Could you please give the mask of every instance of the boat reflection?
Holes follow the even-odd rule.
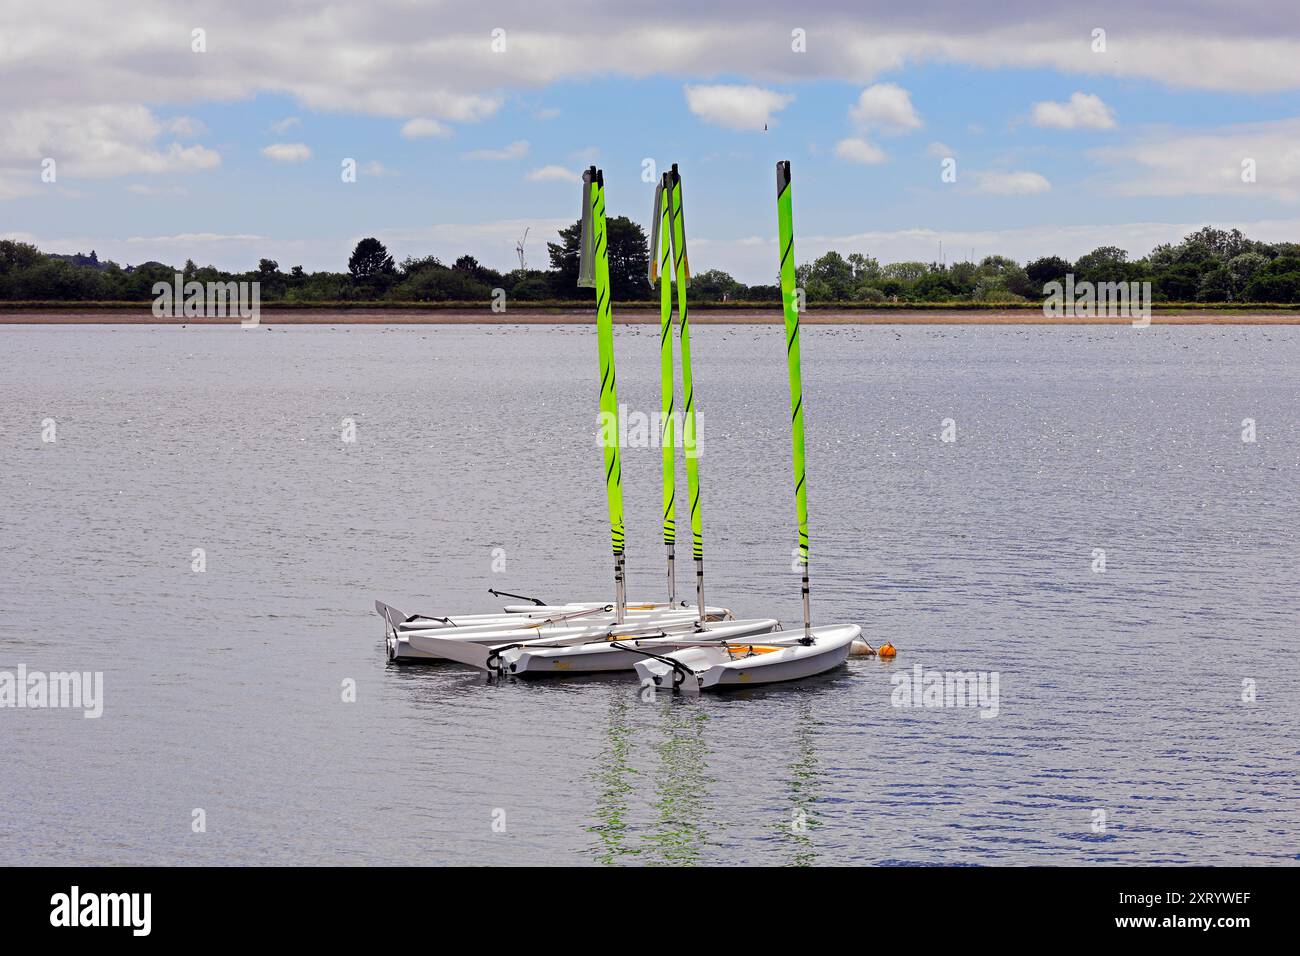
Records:
[[[783,771],[773,768],[780,807],[762,824],[749,817],[738,819],[717,801],[708,735],[711,724],[718,728],[718,698],[657,694],[646,701],[611,683],[604,744],[595,759],[590,777],[597,785],[593,822],[585,828],[597,838],[590,852],[600,864],[690,865],[708,862],[710,844],[717,844],[726,828],[756,824],[768,834],[769,846],[780,847],[779,858],[762,862],[793,866],[815,865],[820,857],[816,839],[819,804],[823,802],[827,775],[816,746],[820,729],[819,702],[825,694],[843,691],[837,687],[842,673],[804,681],[796,688],[745,691],[728,696],[753,702],[780,697],[789,720],[791,751]]]
[[[647,862],[669,865],[688,865],[700,862],[708,836],[705,821],[716,819],[707,804],[709,786],[712,782],[708,770],[709,753],[704,733],[709,719],[699,700],[665,698],[655,703],[662,709],[659,722],[660,738],[655,747],[658,763],[654,777],[656,822],[646,838]]]
[[[819,788],[823,775],[815,743],[817,721],[813,714],[812,694],[801,693],[795,705],[793,728],[794,755],[787,771],[787,792],[790,802],[790,819],[778,824],[778,830],[783,837],[789,856],[785,865],[806,866],[815,864],[818,854],[810,832],[817,826],[815,811],[819,796]]]
[[[592,776],[598,786],[594,815],[596,822],[585,829],[598,838],[594,850],[596,862],[606,865],[621,863],[624,857],[636,854],[637,850],[627,847],[628,819],[629,813],[628,800],[634,789],[630,779],[636,772],[629,760],[633,731],[628,723],[629,709],[635,701],[619,688],[610,687],[609,710],[606,722],[605,744],[598,755]]]

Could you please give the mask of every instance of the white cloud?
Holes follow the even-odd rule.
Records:
[[[434,119],[428,118],[415,118],[406,122],[401,129],[401,134],[404,138],[411,139],[434,137],[443,137],[451,135],[452,129]]]
[[[1088,7],[1091,22],[1124,24],[1110,33],[1105,54],[1093,53],[1087,31],[1052,4],[1021,4],[1012,15],[994,18],[959,0],[938,0],[930,17],[906,5],[873,9],[869,29],[852,6],[833,1],[819,9],[816,56],[772,56],[774,35],[788,36],[788,7],[773,0],[749,0],[743,18],[722,17],[695,3],[632,9],[571,10],[567,5],[512,4],[510,54],[492,55],[476,9],[441,10],[437,32],[409,28],[409,0],[372,0],[363,6],[327,0],[319,14],[304,21],[294,6],[257,5],[258,29],[248,29],[249,3],[200,1],[193,10],[160,0],[136,0],[132,3],[8,4],[0,14],[0,56],[6,75],[23,81],[0,84],[0,196],[32,191],[26,138],[13,143],[16,119],[60,133],[61,151],[90,175],[209,168],[221,161],[214,149],[173,147],[156,132],[90,125],[77,135],[70,130],[87,114],[123,114],[178,104],[230,103],[267,94],[289,98],[303,110],[394,117],[408,138],[451,134],[450,124],[477,122],[497,114],[509,95],[563,81],[580,83],[593,77],[730,76],[749,86],[700,87],[706,119],[736,128],[758,129],[790,101],[768,86],[825,79],[869,85],[885,72],[933,64],[990,69],[1049,70],[1060,75],[1148,81],[1169,88],[1259,93],[1300,90],[1300,36],[1290,0],[1256,0],[1245,17],[1225,2],[1174,6],[1167,0],[1138,6],[1127,0],[1096,0]],[[210,37],[221,37],[220,50],[206,55],[201,68],[175,37],[187,37],[199,12]],[[757,101],[734,113],[710,99],[709,90],[759,90]],[[286,138],[298,117],[277,120],[275,138]],[[21,163],[4,162],[16,152],[25,153]],[[70,38],[75,38],[76,57],[68,57]],[[894,118],[912,122],[906,108]],[[553,117],[554,106],[535,113]]]
[[[54,159],[59,184],[72,183],[80,179],[105,178],[136,174],[192,173],[220,165],[221,154],[204,146],[162,142],[167,126],[144,106],[117,106],[72,106],[53,111],[35,109],[0,112],[0,198],[35,194],[40,183],[37,177],[45,158]]]
[[[978,192],[999,195],[1030,195],[1050,191],[1051,183],[1039,173],[1029,171],[982,171],[973,174]]]
[[[1092,52],[1088,30],[1059,5],[1020,3],[995,18],[959,0],[939,0],[920,11],[913,5],[873,7],[869,25],[851,3],[819,3],[815,56],[774,55],[774,36],[789,36],[788,4],[759,0],[745,4],[743,17],[722,16],[697,2],[598,10],[567,3],[509,3],[511,43],[508,55],[491,54],[476,5],[440,9],[436,31],[412,26],[410,0],[372,0],[364,5],[327,2],[305,20],[296,5],[137,0],[129,5],[94,2],[71,4],[7,4],[0,20],[6,76],[24,78],[0,86],[0,112],[29,108],[50,111],[88,105],[232,102],[268,93],[290,98],[307,110],[465,123],[497,114],[508,92],[600,76],[733,76],[764,84],[827,79],[868,85],[887,71],[928,64],[1051,70],[1064,75],[1146,79],[1167,87],[1258,92],[1300,90],[1300,36],[1289,0],[1256,0],[1245,17],[1228,2],[1174,5],[1168,0],[1138,5],[1129,0],[1097,0],[1089,5],[1089,23],[1114,24],[1105,54]],[[175,38],[188,36],[197,17],[220,44],[200,64]],[[66,53],[75,39],[76,57]]]
[[[261,150],[262,154],[275,161],[293,163],[305,161],[311,157],[312,153],[307,145],[300,143],[277,143],[266,146]]]
[[[944,158],[955,157],[955,151],[945,143],[936,141],[929,144],[926,149],[927,155],[938,158]]]
[[[551,164],[531,171],[527,174],[526,179],[535,182],[561,181],[566,182],[576,182],[581,180],[581,176],[572,170],[562,166]]]
[[[971,178],[975,180],[975,193],[986,193],[998,196],[1030,196],[1039,193],[1046,193],[1053,186],[1042,173],[1032,173],[1022,169],[1015,170],[988,169],[977,173],[971,173]]]
[[[536,119],[546,121],[558,118],[561,114],[561,110],[553,107],[538,109],[534,115]]]
[[[1089,154],[1116,167],[1112,188],[1121,194],[1143,196],[1227,195],[1241,198],[1266,197],[1292,202],[1300,200],[1300,118],[1279,121],[1238,125],[1207,131],[1165,133],[1129,145],[1094,150]],[[1254,161],[1255,182],[1242,182],[1244,161]]]
[[[462,158],[468,160],[503,161],[522,158],[527,155],[530,149],[530,143],[526,140],[517,140],[500,149],[486,149],[470,151],[462,154]]]
[[[879,130],[889,132],[900,132],[920,128],[922,123],[911,102],[909,92],[893,82],[872,85],[860,92],[857,102],[849,110],[850,119],[862,130]]]
[[[271,124],[270,130],[277,134],[282,134],[291,129],[301,126],[301,121],[299,117],[295,116],[288,116]]]
[[[360,169],[361,173],[366,176],[378,178],[394,175],[393,171],[388,168],[381,162],[377,160],[371,160],[363,165]]]
[[[773,114],[783,109],[793,101],[793,96],[751,85],[686,85],[684,89],[688,107],[691,112],[708,122],[734,130],[760,131],[773,121]]]
[[[881,149],[861,138],[847,138],[839,142],[835,148],[835,155],[847,161],[862,164],[877,164],[885,162],[887,158]]]
[[[168,121],[166,125],[168,131],[180,138],[193,139],[203,135],[207,130],[207,126],[195,118],[184,116],[178,116]]]
[[[1062,129],[1112,129],[1115,125],[1113,111],[1097,95],[1074,92],[1067,102],[1042,101],[1034,104],[1032,114],[1034,125]]]

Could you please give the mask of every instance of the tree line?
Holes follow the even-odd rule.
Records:
[[[1052,254],[1021,264],[1006,256],[990,255],[977,262],[879,262],[869,255],[829,252],[797,268],[798,281],[810,303],[1010,303],[1042,301],[1048,284],[1072,274],[1076,283],[1150,282],[1154,302],[1300,303],[1300,243],[1253,241],[1238,231],[1206,226],[1175,244],[1162,244],[1134,261],[1120,247],[1102,246],[1072,261]],[[156,261],[124,267],[91,254],[45,254],[31,244],[0,240],[0,301],[150,301],[155,282],[172,283],[177,272],[188,282],[258,281],[263,302],[302,303],[483,302],[502,289],[509,301],[532,302],[586,300],[593,290],[577,288],[580,224],[575,222],[547,244],[550,269],[493,270],[467,254],[447,265],[435,256],[409,257],[397,264],[378,238],[358,241],[343,272],[307,272],[299,265],[282,272],[279,262],[264,258],[252,272],[234,273],[187,261],[179,268]],[[625,216],[607,222],[612,292],[617,301],[649,300],[657,295],[647,281],[648,251],[645,230]],[[691,296],[695,302],[780,302],[776,276],[771,284],[747,285],[713,268],[692,277]]]

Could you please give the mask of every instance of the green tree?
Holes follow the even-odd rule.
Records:
[[[1208,302],[1224,302],[1233,300],[1234,285],[1231,273],[1227,266],[1219,265],[1202,276],[1196,295],[1197,301]]]
[[[1114,246],[1099,247],[1079,258],[1074,265],[1075,282],[1087,281],[1096,283],[1127,281],[1130,271],[1127,251]]]
[[[1153,281],[1153,289],[1165,301],[1185,302],[1195,300],[1200,287],[1202,271],[1196,263],[1183,263],[1174,266],[1158,274]]]
[[[848,256],[847,260],[853,271],[853,278],[856,284],[860,285],[865,282],[879,278],[882,274],[880,265],[876,258],[859,253],[853,253]]]
[[[1276,303],[1287,303],[1300,302],[1300,248],[1296,248],[1295,253],[1280,255],[1258,270],[1245,288],[1245,298],[1249,301]]]
[[[1195,255],[1191,250],[1202,249],[1210,256],[1223,262],[1247,251],[1252,244],[1238,229],[1226,230],[1205,226],[1185,237],[1181,246],[1190,254],[1184,261],[1191,257],[1201,262],[1201,257]]]
[[[1015,298],[1041,295],[1041,287],[1035,287],[1022,267],[1016,261],[1004,256],[992,255],[984,258],[980,263],[978,269],[980,283],[976,288],[983,287],[986,297],[992,290],[1003,289]]]
[[[606,220],[611,293],[615,300],[629,301],[650,299],[652,291],[648,281],[649,260],[646,235],[640,226],[624,215]],[[560,243],[547,243],[556,295],[560,298],[581,298],[591,291],[577,288],[581,220],[559,231]]]
[[[408,257],[400,264],[399,271],[402,276],[408,277],[426,268],[437,267],[443,267],[442,263],[436,256],[427,256],[418,258]]]
[[[477,280],[466,271],[437,266],[423,269],[400,281],[392,290],[391,298],[409,301],[483,301],[489,299],[492,293],[491,287]]]
[[[1228,261],[1227,267],[1231,276],[1233,290],[1237,293],[1243,292],[1249,282],[1258,271],[1270,262],[1270,258],[1258,252],[1251,251],[1237,255]]]
[[[372,236],[359,241],[348,261],[349,271],[353,278],[362,282],[371,281],[394,274],[395,270],[392,258],[383,243]]]
[[[953,299],[958,292],[952,285],[946,270],[939,267],[928,272],[912,285],[912,294],[916,299],[926,301],[947,301]]]
[[[723,271],[714,269],[703,272],[693,277],[688,288],[689,294],[694,300],[715,302],[740,299],[744,298],[745,286]]]
[[[1073,270],[1070,262],[1058,256],[1045,256],[1027,263],[1025,269],[1028,280],[1040,289],[1040,295],[1043,287],[1054,281],[1064,281],[1065,276]]]
[[[812,263],[810,273],[812,278],[824,283],[829,293],[829,298],[834,301],[844,301],[852,298],[855,287],[855,271],[852,264],[835,251],[828,251]]]
[[[965,296],[970,296],[979,279],[978,267],[972,262],[957,262],[948,267],[948,280],[950,285],[956,293]]]
[[[456,271],[465,273],[476,281],[492,287],[502,287],[504,280],[503,275],[497,271],[481,265],[475,257],[467,254],[462,256],[456,260],[452,267]]]
[[[503,278],[511,300],[530,301],[546,300],[552,297],[552,287],[546,272],[534,269],[516,269],[506,274]]]
[[[925,263],[912,261],[889,263],[883,267],[882,274],[884,278],[891,279],[908,284],[913,283],[919,279],[928,271],[928,267]]]
[[[8,272],[15,269],[24,269],[29,268],[43,261],[45,257],[36,246],[12,240],[0,240],[0,272]]]
[[[1268,273],[1262,270],[1248,284],[1245,291],[1245,301],[1268,303],[1293,303],[1300,302],[1300,271],[1277,274]]]

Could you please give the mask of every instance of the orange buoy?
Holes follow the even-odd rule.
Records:
[[[895,658],[897,653],[892,643],[887,642],[878,647],[878,655],[880,659],[891,659]]]

